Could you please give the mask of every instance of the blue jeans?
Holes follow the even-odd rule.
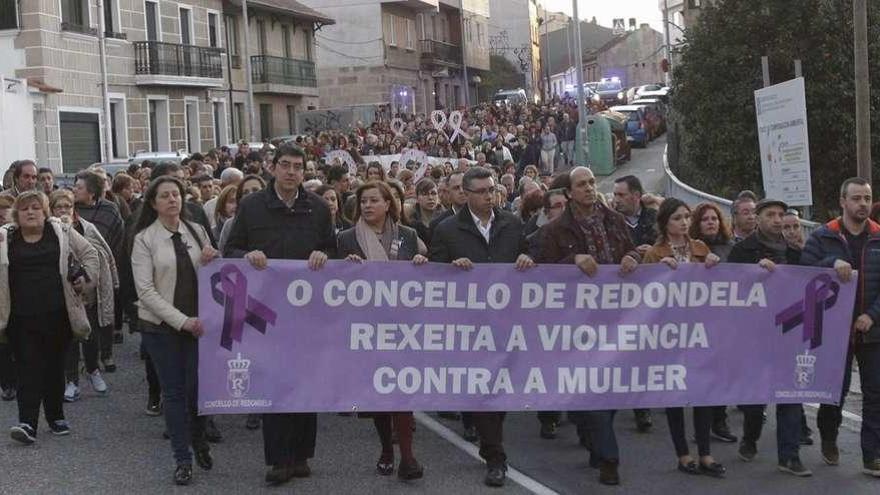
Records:
[[[777,430],[777,440],[778,462],[782,463],[799,457],[799,445],[801,433],[801,417],[803,413],[802,404],[776,404]],[[765,405],[747,405],[741,407],[744,414],[743,435],[743,440],[756,443],[760,437],[763,426],[763,413],[766,407]]]
[[[210,450],[205,437],[205,417],[197,416],[197,387],[198,345],[197,340],[187,334],[153,333],[142,333],[142,342],[154,365],[162,388],[163,407],[167,430],[170,438],[176,464],[192,464],[192,455],[190,445],[197,451]]]
[[[835,441],[842,418],[842,408],[851,383],[852,363],[854,358],[858,360],[863,398],[861,441],[863,461],[870,462],[880,457],[880,343],[860,344],[849,350],[844,373],[844,381],[840,405],[821,404],[817,418],[817,424],[823,441]]]
[[[583,411],[569,412],[569,416],[577,426],[579,432],[582,431],[589,435],[591,442],[591,457],[603,461],[620,459],[619,450],[613,426],[616,410],[606,410],[604,411]]]

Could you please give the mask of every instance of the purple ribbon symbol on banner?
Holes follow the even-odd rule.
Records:
[[[234,265],[227,265],[211,276],[211,283],[212,297],[216,302],[224,307],[224,318],[221,339],[221,346],[232,351],[233,341],[241,343],[245,322],[261,333],[266,334],[267,324],[276,324],[277,314],[267,306],[247,294],[247,277]]]
[[[791,305],[775,316],[776,325],[782,325],[782,330],[784,334],[802,324],[803,328],[803,341],[810,341],[810,349],[814,349],[822,344],[822,339],[824,311],[833,307],[836,302],[840,286],[827,274],[821,274],[812,279],[806,286],[803,300]]]

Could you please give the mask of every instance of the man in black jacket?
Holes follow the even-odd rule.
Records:
[[[270,169],[273,177],[263,191],[250,194],[240,203],[224,253],[225,257],[244,257],[257,269],[264,269],[271,259],[287,259],[308,260],[310,269],[320,269],[335,251],[335,237],[329,209],[321,197],[305,190],[302,185],[305,165],[305,156],[301,148],[285,145],[277,150]],[[273,485],[287,482],[293,477],[306,477],[311,475],[307,460],[314,456],[317,428],[317,415],[312,413],[263,414],[263,436],[266,464],[272,466],[266,475],[266,481]]]
[[[462,182],[468,203],[454,215],[442,221],[437,227],[432,237],[430,258],[432,262],[448,263],[466,270],[472,269],[474,263],[514,263],[517,270],[525,270],[535,265],[527,254],[522,221],[510,213],[491,207],[495,184],[490,171],[483,167],[473,167],[464,174]],[[480,438],[480,455],[486,461],[488,470],[484,482],[490,486],[503,486],[506,475],[506,456],[503,446],[503,428],[504,412],[480,412],[471,414]]]
[[[462,184],[464,172],[460,171],[455,171],[448,176],[446,180],[447,184],[447,191],[450,202],[450,207],[434,217],[429,224],[429,239],[425,242],[430,245],[432,236],[434,231],[441,222],[450,217],[455,215],[467,205],[467,196]]]
[[[615,210],[624,215],[625,220],[634,244],[639,254],[643,256],[655,242],[657,237],[656,228],[656,211],[643,205],[641,201],[644,191],[643,187],[639,179],[631,174],[616,179],[613,186],[614,204]],[[637,430],[643,433],[649,432],[653,425],[650,409],[634,409]]]
[[[858,359],[861,388],[863,396],[861,435],[861,447],[863,455],[863,473],[880,478],[880,226],[869,218],[872,201],[872,190],[869,182],[859,178],[850,178],[843,182],[840,191],[840,205],[844,215],[815,230],[808,240],[801,257],[802,264],[836,269],[841,282],[850,282],[854,270],[858,271],[859,288],[854,306],[851,344],[847,355],[841,399],[838,405],[821,404],[818,414],[817,422],[821,437],[821,449],[823,460],[831,466],[839,464],[839,452],[836,441],[842,418],[842,407],[850,387],[853,357]]]
[[[771,273],[778,264],[799,264],[801,252],[787,244],[782,233],[784,214],[788,207],[784,202],[765,198],[756,204],[757,227],[751,235],[734,245],[728,258],[728,262],[735,263],[757,264]],[[776,404],[777,432],[778,470],[797,476],[811,476],[812,472],[803,466],[799,458],[799,443],[800,439],[802,408],[802,404]],[[738,453],[741,460],[751,462],[757,454],[756,444],[761,435],[765,405],[741,405],[744,415],[743,436]]]

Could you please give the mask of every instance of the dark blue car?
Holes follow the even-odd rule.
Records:
[[[623,114],[627,116],[627,123],[626,127],[627,139],[633,146],[646,147],[650,139],[647,127],[646,116],[642,107],[638,106],[625,105],[613,107],[609,110]]]

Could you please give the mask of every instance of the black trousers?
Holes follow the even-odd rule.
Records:
[[[693,418],[696,440],[700,457],[711,455],[710,442],[710,431],[715,407],[693,407]],[[677,456],[682,457],[690,454],[685,430],[684,408],[666,408],[667,420]]]
[[[286,413],[284,414],[263,414],[262,419],[262,428],[264,444],[265,463],[270,466],[274,466],[303,461],[314,457],[317,431],[317,413]]]
[[[506,414],[503,412],[472,412],[471,417],[480,437],[480,447],[479,454],[487,463],[489,467],[502,466],[506,464],[506,455],[503,445],[503,424]]]
[[[7,331],[19,379],[17,393],[19,417],[19,422],[28,424],[36,430],[38,425],[40,407],[42,403],[46,420],[50,422],[64,419],[63,404],[66,353],[72,337],[66,308],[49,313],[20,317],[13,315],[10,319]]]
[[[15,365],[13,359],[13,353],[11,347],[8,343],[0,343],[0,388],[5,389],[3,390],[16,388],[17,384],[15,369]]]

